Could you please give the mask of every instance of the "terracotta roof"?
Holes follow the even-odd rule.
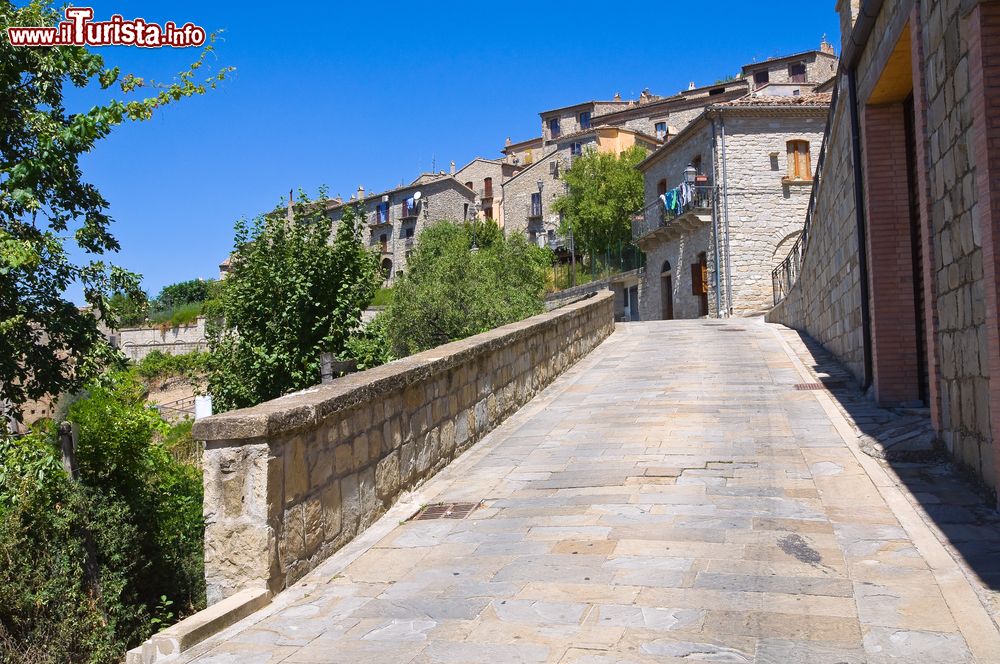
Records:
[[[712,106],[716,107],[817,107],[830,106],[832,99],[832,92],[823,92],[796,96],[760,96],[748,95],[732,101],[718,103]]]

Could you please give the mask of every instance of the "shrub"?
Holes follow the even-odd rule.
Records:
[[[357,361],[357,370],[365,370],[387,363],[395,359],[393,355],[387,328],[388,317],[380,313],[359,332],[351,336],[347,341],[345,350],[343,354],[344,359],[352,359]]]
[[[80,426],[77,450],[79,481],[74,482],[63,471],[53,429],[19,438],[0,437],[0,545],[0,645],[0,661],[117,663],[125,650],[147,638],[175,606],[181,616],[204,606],[202,491],[201,475],[196,469],[176,462],[164,442],[157,442],[169,429],[143,399],[143,389],[128,372],[109,373],[69,407],[70,418]]]
[[[519,233],[505,239],[494,224],[480,224],[475,227],[477,251],[473,251],[472,225],[462,226],[447,222],[437,222],[422,233],[404,275],[395,283],[393,300],[384,313],[393,354],[400,357],[483,332],[524,318],[542,311],[545,271],[551,261],[549,252],[532,245]]]
[[[171,355],[158,350],[153,350],[135,364],[135,374],[147,381],[152,381],[174,376],[180,376],[193,380],[202,376],[207,369],[208,361],[207,353],[195,351],[190,353]]]

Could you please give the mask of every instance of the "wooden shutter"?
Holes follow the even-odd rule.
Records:
[[[708,295],[708,271],[707,262],[700,262],[700,281],[701,295]]]

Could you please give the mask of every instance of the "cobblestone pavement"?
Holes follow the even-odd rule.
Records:
[[[779,664],[1000,662],[1000,637],[966,573],[937,538],[890,467],[858,452],[855,434],[825,391],[795,390],[810,376],[774,327],[750,320],[621,324],[611,338],[477,446],[398,505],[368,531],[258,613],[195,649],[184,659],[202,664],[288,662],[555,662],[580,664],[711,661]],[[464,520],[406,521],[422,504],[444,501],[484,501]]]

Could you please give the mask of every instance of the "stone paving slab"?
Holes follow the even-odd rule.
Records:
[[[611,338],[498,429],[418,491],[424,501],[483,501],[465,520],[405,521],[420,506],[404,500],[357,542],[331,558],[263,610],[185,655],[181,661],[211,664],[242,662],[522,662],[583,664],[714,661],[766,664],[1000,663],[1000,634],[967,584],[958,564],[928,548],[928,526],[900,513],[896,482],[872,475],[843,433],[845,424],[819,395],[794,390],[807,376],[775,329],[760,322],[673,321],[621,325]],[[923,517],[939,519],[961,537],[1000,542],[1000,530],[969,517],[973,504],[958,485],[951,488],[962,501],[931,500]],[[916,487],[933,495],[933,482],[913,479]],[[726,325],[743,331],[720,334]]]

